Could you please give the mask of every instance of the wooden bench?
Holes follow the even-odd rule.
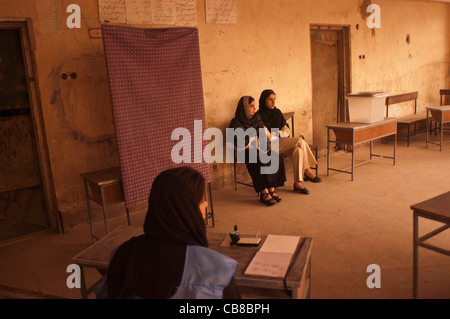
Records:
[[[440,105],[443,106],[444,100],[444,96],[449,96],[450,98],[450,89],[441,89],[440,92]],[[450,105],[450,101],[446,101],[449,103]]]
[[[440,92],[440,106],[449,105],[450,105],[450,89],[441,89]],[[444,96],[448,96],[446,103],[448,104],[444,104]],[[437,123],[436,121],[435,128],[435,135],[436,137],[437,127]],[[447,130],[450,128],[446,127],[441,128],[444,129],[442,130],[447,129]]]
[[[400,103],[407,102],[414,100],[414,114],[404,116],[397,118],[397,124],[399,129],[401,125],[402,126],[407,126],[408,130],[406,139],[402,140],[407,141],[407,145],[409,148],[410,140],[410,135],[411,127],[414,126],[414,135],[416,130],[416,124],[420,122],[424,122],[425,124],[426,118],[426,113],[417,113],[417,104],[418,92],[411,92],[397,95],[390,96],[386,98],[386,117],[389,117],[389,106]],[[399,137],[396,138],[400,141]]]

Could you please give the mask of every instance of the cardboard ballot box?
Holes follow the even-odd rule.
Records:
[[[385,102],[388,94],[384,92],[362,92],[356,93],[347,94],[348,105],[349,111],[349,118],[350,122],[365,123],[372,123],[380,121],[384,119],[386,111],[385,110]]]

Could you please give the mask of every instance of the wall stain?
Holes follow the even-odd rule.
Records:
[[[109,134],[95,137],[89,136],[82,132],[73,128],[67,116],[65,109],[65,104],[62,96],[61,81],[69,90],[77,85],[81,85],[77,81],[72,79],[62,80],[60,74],[66,67],[61,65],[61,66],[52,69],[48,76],[51,80],[53,84],[53,87],[60,87],[54,90],[50,100],[50,105],[54,105],[59,125],[66,130],[66,136],[70,136],[75,141],[89,145],[96,145],[102,143],[107,143],[111,147],[115,147],[115,134]],[[88,77],[88,81],[91,85],[94,82]]]
[[[366,21],[367,17],[371,14],[367,12],[367,7],[372,4],[372,1],[370,0],[364,0],[360,8],[360,10],[361,18]],[[376,32],[375,28],[372,28],[371,31],[371,36],[375,38]]]

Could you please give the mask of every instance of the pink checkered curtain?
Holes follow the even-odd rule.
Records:
[[[185,165],[189,165],[201,172],[210,183],[209,166],[203,159],[197,150],[197,161],[194,156],[194,120],[202,120],[202,135],[205,129],[205,118],[198,36],[198,30],[193,28],[147,29],[124,26],[103,25],[102,30],[116,137],[126,205],[129,207],[147,202],[153,180],[161,172],[166,169]],[[171,140],[172,132],[177,128],[185,128],[190,132],[191,144],[191,163],[174,164],[171,157],[171,149],[183,139]],[[203,140],[201,152],[206,144]]]

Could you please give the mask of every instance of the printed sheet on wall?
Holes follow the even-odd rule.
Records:
[[[192,142],[194,138],[194,121],[202,124],[202,135],[205,128],[205,118],[198,35],[196,28],[149,29],[110,25],[102,25],[103,38],[116,137],[126,205],[130,207],[147,202],[153,180],[163,170],[184,165],[188,165],[200,171],[208,182],[210,181],[209,168],[207,162],[194,160],[194,146],[182,150],[191,152],[191,163],[174,163],[171,156],[172,148],[184,138],[179,136],[177,140],[172,140],[172,132],[179,128],[190,132]],[[205,142],[201,142],[203,150]]]

